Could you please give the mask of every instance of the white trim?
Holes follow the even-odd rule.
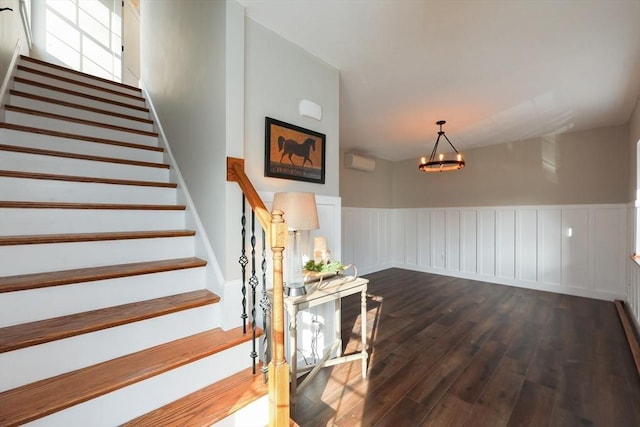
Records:
[[[16,72],[18,62],[20,57],[21,45],[20,40],[17,40],[13,55],[1,86],[0,87],[0,121],[5,122],[5,112],[4,107],[8,102],[10,96],[9,91],[14,76]]]
[[[26,0],[20,0],[20,12],[24,29],[26,36],[29,49],[31,50],[33,46],[33,38],[30,21],[31,22],[30,12],[31,14],[31,7],[27,10]],[[31,4],[31,0],[28,0],[30,4]]]

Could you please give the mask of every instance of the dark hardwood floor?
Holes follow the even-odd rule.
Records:
[[[391,269],[369,275],[368,324],[370,361],[368,379],[362,379],[359,361],[323,369],[300,395],[292,418],[303,427],[324,426],[595,426],[640,426],[640,382],[613,303],[398,269]],[[343,299],[343,340],[346,354],[360,348],[360,316],[359,295]]]

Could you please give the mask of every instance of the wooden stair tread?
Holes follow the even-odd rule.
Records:
[[[0,246],[38,244],[63,243],[101,241],[141,239],[156,238],[187,237],[195,235],[195,231],[189,230],[163,230],[159,231],[145,231],[123,232],[82,233],[31,235],[0,236]]]
[[[85,88],[92,89],[128,98],[135,100],[144,101],[140,92],[136,95],[126,93],[116,90],[88,83],[74,79],[32,68],[31,67],[19,64],[17,67],[17,71],[22,71],[33,74],[36,74],[43,77],[49,78],[83,87]]]
[[[105,329],[156,317],[188,309],[216,303],[221,299],[215,294],[205,289],[185,293],[126,304],[43,320],[26,323],[0,328],[0,353],[6,352]]]
[[[194,257],[142,262],[86,268],[49,272],[19,275],[0,277],[0,293],[18,291],[87,282],[163,272],[202,267],[206,266],[207,262],[202,259]]]
[[[111,84],[117,87],[122,87],[134,90],[142,93],[141,89],[137,87],[99,77],[62,66],[27,56],[19,55],[22,60],[40,64],[51,68],[60,70],[78,75],[98,81],[101,81],[105,83]]]
[[[0,201],[0,208],[23,209],[72,209],[95,210],[186,210],[186,205],[169,205],[147,204],[123,204],[101,203],[85,203],[63,202],[44,202],[22,201]]]
[[[225,332],[218,328],[160,345],[82,369],[33,383],[0,393],[0,426],[11,426],[23,424],[149,378],[222,351],[251,339],[251,333],[243,334],[241,327]],[[263,333],[257,330],[258,336]]]
[[[257,372],[254,376],[251,368],[246,369],[155,410],[125,423],[121,427],[147,427],[166,426],[209,426],[219,421],[263,396],[268,395],[268,384],[264,383],[259,365]]]
[[[109,99],[80,92],[51,85],[37,81],[16,76],[13,78],[14,82],[26,84],[32,86],[38,87],[79,97],[113,105],[145,112],[149,112],[149,108]]]
[[[63,121],[76,123],[95,127],[99,127],[107,129],[152,137],[157,137],[158,135],[156,132],[140,130],[123,126],[113,125],[95,121],[67,116],[23,107],[16,106],[8,104],[4,106],[5,110],[36,116],[49,118]]]
[[[61,100],[16,90],[13,89],[8,92],[14,96],[32,99],[53,104],[64,106],[80,110],[90,111],[96,113],[121,118],[148,124],[153,124],[153,120],[114,112],[112,111],[96,108]]]
[[[82,135],[56,131],[45,129],[8,123],[0,122],[0,128],[20,131],[63,138],[73,139],[96,143],[125,147],[135,149],[139,149],[151,151],[163,152],[165,150],[161,147],[147,145],[108,139],[104,138],[99,138]]]
[[[31,172],[12,171],[0,170],[0,177],[4,177],[29,179],[52,180],[91,183],[95,183],[119,185],[146,186],[152,187],[177,188],[177,184],[168,182],[167,182],[132,180],[107,178],[52,174]]]
[[[15,152],[38,155],[45,155],[54,157],[58,157],[101,162],[131,165],[133,166],[150,167],[164,169],[170,169],[170,164],[149,162],[109,157],[90,155],[67,152],[35,148],[0,144],[0,151],[8,151]]]

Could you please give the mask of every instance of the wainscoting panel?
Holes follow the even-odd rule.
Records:
[[[418,210],[418,228],[417,233],[420,244],[418,247],[418,262],[421,267],[426,268],[431,267],[431,213],[432,212],[424,210]]]
[[[470,274],[477,274],[477,243],[478,239],[477,232],[477,212],[474,210],[463,210],[461,217],[461,256],[462,272]]]
[[[400,223],[404,218],[404,213],[401,217],[389,209],[375,209],[343,208],[342,227],[342,257],[340,261],[344,264],[355,264],[360,275],[385,269],[397,264],[404,264],[404,249],[398,250],[401,243],[404,248],[404,239],[396,239],[392,242],[389,238],[389,230],[392,230],[396,221]]]
[[[636,325],[636,329],[640,331],[640,266],[635,260],[630,257],[625,257],[625,263],[628,280],[626,291],[626,300],[629,304],[629,308],[635,319]],[[636,218],[640,216],[640,209],[630,204],[627,208],[626,234],[627,238],[627,254],[635,254],[639,251],[636,245],[637,222]]]
[[[516,211],[512,209],[508,210],[497,210],[496,233],[496,260],[497,276],[502,278],[509,279],[515,278],[515,260],[516,256],[515,233],[515,219]]]
[[[627,288],[626,301],[628,302],[630,311],[634,316],[636,324],[636,329],[640,331],[640,265],[639,265],[629,257],[626,262],[628,266],[629,278],[629,283]]]
[[[539,219],[538,252],[538,274],[539,280],[543,283],[555,284],[560,285],[562,282],[562,210],[558,208],[541,209],[538,214]]]
[[[495,226],[496,214],[495,210],[490,210],[484,209],[479,211],[478,242],[478,254],[479,274],[483,276],[495,276],[496,227]]]
[[[431,242],[422,242],[422,244],[427,244],[431,243],[431,265],[433,269],[444,270],[446,263],[446,220],[445,211],[436,210],[431,213]]]
[[[592,266],[589,262],[588,250],[589,248],[589,211],[585,208],[569,208],[562,211],[562,254],[563,266],[562,270],[563,274],[562,283],[566,285],[583,288],[592,288],[592,275],[590,270]]]
[[[627,205],[600,205],[542,206],[461,208],[387,209],[343,208],[343,262],[355,262],[362,273],[380,270],[391,266],[536,289],[604,299],[625,298],[640,298],[640,266],[628,264],[627,221]],[[626,281],[633,265],[638,270],[635,288]],[[369,256],[361,255],[363,251],[373,253]],[[384,231],[379,240],[375,235]],[[378,221],[370,221],[373,214]]]
[[[446,269],[449,271],[460,271],[460,265],[461,250],[460,241],[460,211],[456,210],[448,210],[446,213],[446,228],[447,232],[446,239]]]
[[[404,213],[404,220],[405,226],[404,230],[405,236],[405,264],[417,266],[418,262],[418,252],[417,223],[417,210],[406,210]]]
[[[627,237],[623,226],[625,223],[624,211],[614,208],[608,209],[604,208],[595,211],[592,217],[592,223],[591,227],[594,241],[599,243],[594,245],[593,258],[589,261],[593,268],[593,273],[594,283],[602,283],[609,282],[613,284],[617,283],[624,284],[624,268],[626,257],[620,258],[618,256],[620,243],[625,241]],[[624,287],[620,287],[619,292],[624,293]],[[620,224],[618,228],[610,226],[614,224]],[[627,253],[629,256],[632,252]]]
[[[518,213],[516,228],[518,232],[517,236],[516,257],[516,265],[518,266],[517,277],[520,280],[534,282],[538,280],[538,271],[537,267],[538,259],[538,211],[534,209],[520,209]]]

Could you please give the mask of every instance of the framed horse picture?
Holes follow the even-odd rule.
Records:
[[[265,176],[325,184],[325,135],[320,133],[274,119],[266,116],[265,127],[265,138],[266,142],[265,159]]]

